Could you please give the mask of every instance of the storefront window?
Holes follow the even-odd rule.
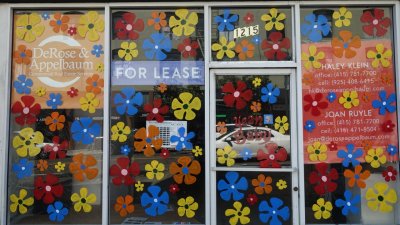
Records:
[[[204,101],[204,32],[203,11],[199,9],[165,9],[129,10],[113,10],[112,15],[112,66],[111,70],[112,82],[111,90],[110,165],[109,213],[111,224],[139,224],[143,223],[166,224],[205,224],[205,170]]]
[[[217,8],[212,10],[212,29],[211,33],[212,47],[212,59],[216,61],[288,61],[292,60],[292,17],[290,8],[272,8]]]
[[[306,222],[321,224],[395,224],[396,213],[394,209],[398,207],[397,185],[398,163],[398,142],[396,101],[393,50],[393,38],[392,9],[387,7],[336,7],[332,8],[302,8],[301,13],[302,54],[303,100],[305,180]]]
[[[104,72],[104,17],[101,11],[65,10],[61,11],[14,11],[11,109],[10,126],[10,144],[8,164],[8,224],[49,224],[55,222],[66,224],[101,224],[102,187],[102,136]]]

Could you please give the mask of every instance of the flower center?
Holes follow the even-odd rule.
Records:
[[[274,210],[273,209],[272,214],[276,214],[276,211]]]
[[[248,18],[247,16],[247,20],[249,20],[250,22],[251,18],[250,15]]]
[[[185,140],[184,136],[183,138],[182,136],[180,139],[180,142],[184,142]]]
[[[318,103],[317,101],[313,101],[312,104],[313,107],[315,107],[319,104]]]
[[[352,205],[350,204],[352,203],[348,202],[345,204],[350,207]]]
[[[52,188],[50,187],[52,186],[47,185],[46,187],[45,185],[45,190],[48,192],[50,192]]]
[[[183,104],[182,108],[183,106],[183,109],[188,109],[189,107],[189,105],[187,104]]]
[[[57,25],[61,25],[62,23],[62,21],[60,20],[58,20],[56,21]]]
[[[152,139],[151,141],[151,138],[146,138],[146,142],[148,143],[151,143]]]
[[[158,202],[158,199],[156,198],[155,197],[153,201],[156,203]]]
[[[271,20],[272,22],[276,22],[277,20],[274,16]]]
[[[159,111],[158,108],[153,108],[152,111],[153,114],[158,114]]]
[[[231,189],[235,189],[235,186],[233,185],[231,185]]]
[[[344,43],[343,47],[346,49],[350,46],[349,45],[348,43]]]
[[[97,82],[93,82],[92,85],[93,87],[97,87]]]
[[[129,24],[126,26],[126,30],[131,31],[133,27],[131,24]]]
[[[373,157],[374,160],[378,160],[378,157],[376,156]]]
[[[128,172],[126,169],[122,169],[121,172],[122,175],[125,176],[129,173]]]
[[[84,203],[86,203],[86,199],[85,198],[81,198],[81,202]]]
[[[381,54],[377,54],[376,57],[378,59],[382,58],[381,57]]]
[[[129,104],[131,102],[128,100],[126,100],[126,104]]]
[[[348,154],[348,158],[352,159],[351,158],[353,157],[352,154]]]
[[[31,25],[27,25],[26,28],[27,30],[31,30],[32,28],[32,26]]]
[[[327,182],[328,178],[326,176],[322,176],[321,179],[323,182]]]
[[[85,170],[86,168],[86,166],[82,164],[81,167],[80,165],[81,170]]]
[[[26,169],[23,165],[23,167],[21,167],[21,170],[24,171]],[[391,176],[391,175],[390,174],[390,176]]]
[[[224,51],[228,50],[227,46],[223,46],[222,49]]]
[[[60,211],[57,209],[55,211],[58,215]]]
[[[382,104],[384,106],[387,104],[386,101],[383,101]]]
[[[319,209],[321,209],[321,211],[325,211],[325,207],[323,206]]]
[[[248,50],[248,48],[247,47],[243,47],[242,50],[243,52],[247,52]]]
[[[181,25],[185,25],[187,23],[186,20],[181,20]]]
[[[354,177],[355,179],[359,179],[360,177],[357,173]]]
[[[235,91],[233,94],[235,98],[239,97],[240,96],[240,92],[239,91]]]
[[[340,16],[340,20],[344,20],[345,18],[345,16]]]
[[[223,20],[225,24],[227,21],[226,19]]]
[[[24,115],[25,114],[28,114],[29,112],[29,108],[27,107],[26,106],[23,110]]]
[[[390,177],[394,174],[392,172],[388,172],[388,176]]]
[[[315,152],[315,154],[320,154],[320,150],[318,149],[316,149]]]
[[[309,59],[309,61],[314,61],[316,59],[312,56],[310,56]]]
[[[183,167],[182,169],[182,173],[186,175],[187,173],[188,175],[189,171],[188,167]]]
[[[125,209],[126,208],[126,204],[123,204],[122,207],[123,208]]]
[[[23,204],[23,200],[19,199],[18,202],[18,204],[21,204],[19,205]]]
[[[384,197],[380,195],[380,197],[379,195],[377,199],[380,201],[383,201],[384,199]]]
[[[86,133],[87,131],[86,127],[84,130],[83,128],[83,132]]]
[[[191,49],[191,46],[186,46],[185,49],[187,51],[191,51],[192,47]]]
[[[278,50],[279,49],[279,45],[277,44],[275,44],[271,47],[275,50]]]
[[[157,23],[159,23],[160,22],[160,18],[156,18],[153,20]]]
[[[90,23],[89,25],[88,23],[88,28],[91,29],[95,28],[94,27],[94,24]]]
[[[318,25],[314,25],[313,28],[316,29],[318,28]]]
[[[375,25],[377,25],[379,23],[378,19],[375,19],[371,22]]]
[[[271,154],[270,156],[269,154],[269,159],[272,160],[276,159],[275,158],[275,156]]]
[[[59,149],[56,145],[53,149],[54,152],[57,152]]]
[[[29,140],[24,143],[27,145],[31,145],[31,140],[30,142]]]
[[[265,187],[265,183],[263,182],[261,182],[260,185],[260,187]]]
[[[225,158],[229,158],[228,154],[224,154],[223,157]]]
[[[56,99],[53,99],[52,102],[56,102]]]

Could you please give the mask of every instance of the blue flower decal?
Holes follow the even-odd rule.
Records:
[[[347,144],[346,146],[348,150],[347,152],[344,150],[339,150],[337,154],[338,157],[343,159],[342,164],[344,167],[348,167],[350,163],[354,166],[356,166],[360,164],[360,162],[356,159],[363,155],[363,150],[360,148],[354,151],[354,144]]]
[[[250,149],[246,148],[245,148],[240,152],[240,156],[244,159],[242,160],[247,160],[252,158],[252,151]]]
[[[170,52],[172,48],[172,43],[170,39],[162,34],[163,33],[154,33],[150,35],[151,39],[145,39],[142,46],[143,50],[148,50],[144,52],[147,59],[151,59],[162,60],[166,59],[167,55],[163,52]]]
[[[193,138],[195,135],[195,133],[193,132],[189,132],[186,137],[185,135],[185,131],[186,131],[184,127],[180,127],[178,130],[178,132],[179,136],[173,135],[171,136],[170,141],[171,142],[173,143],[178,142],[178,143],[175,149],[178,151],[180,151],[185,148],[185,149],[189,150],[193,149],[193,146],[191,142],[188,141]]]
[[[329,34],[330,30],[330,23],[329,25],[328,20],[325,16],[321,15],[318,15],[317,19],[315,14],[308,14],[305,18],[305,20],[310,23],[307,23],[301,24],[301,31],[302,35],[308,36],[309,39],[313,42],[317,42],[321,40],[322,40],[322,36],[326,36]]]
[[[379,92],[379,96],[381,100],[382,101],[376,100],[375,99],[372,103],[373,108],[379,108],[379,114],[381,115],[385,115],[386,111],[390,112],[391,113],[395,112],[396,108],[392,103],[395,103],[396,99],[396,97],[394,93],[390,94],[387,99],[386,96],[387,95],[386,91],[383,90]]]
[[[121,154],[126,155],[128,155],[131,151],[131,150],[128,145],[124,145],[120,147],[120,150]]]
[[[226,31],[224,30],[230,31],[234,30],[234,25],[231,23],[236,23],[234,22],[238,21],[239,16],[236,14],[230,16],[230,11],[229,9],[225,9],[223,15],[223,17],[219,16],[215,16],[214,21],[214,22],[218,24],[218,30],[221,31]]]
[[[274,86],[272,83],[268,83],[266,86],[261,89],[261,93],[263,94],[261,97],[262,102],[267,102],[271,104],[273,104],[277,102],[277,98],[280,94],[280,89]]]
[[[387,148],[387,151],[390,156],[395,156],[398,152],[398,150],[396,146],[392,145],[389,144]]]
[[[13,82],[14,88],[15,88],[17,93],[20,94],[30,94],[31,92],[31,88],[33,84],[33,81],[30,79],[25,76],[27,75],[22,74],[18,76],[16,81]]]
[[[121,93],[117,93],[114,97],[114,103],[116,106],[117,113],[121,115],[127,114],[131,116],[135,115],[138,111],[138,110],[136,106],[141,106],[143,103],[143,96],[141,92],[136,92],[136,90],[132,87],[126,87],[121,90]]]
[[[288,207],[283,205],[283,201],[281,199],[274,197],[273,196],[270,200],[269,204],[268,201],[262,201],[259,206],[259,210],[260,212],[259,217],[262,222],[265,223],[276,225],[282,225],[282,224],[281,220],[286,221],[288,220],[290,216],[290,212]]]
[[[41,15],[44,20],[46,20],[50,19],[50,15],[49,12],[43,12]]]
[[[312,120],[307,120],[304,126],[304,129],[309,132],[312,132],[316,127],[315,122]]]
[[[50,93],[49,96],[49,100],[46,101],[47,106],[51,107],[52,109],[56,109],[63,104],[62,100],[61,99],[62,97],[60,93]]]
[[[327,100],[331,103],[335,101],[337,96],[336,95],[334,92],[329,92],[326,98],[327,98]]]
[[[82,142],[82,144],[91,144],[93,143],[95,138],[100,135],[100,125],[96,123],[93,123],[93,121],[91,118],[83,117],[84,118],[80,118],[80,120],[76,120],[72,123],[71,128],[72,137],[74,141],[78,142]]]
[[[17,162],[19,163],[13,164],[12,169],[17,175],[17,178],[20,179],[24,178],[25,177],[29,177],[32,175],[33,163],[28,161],[28,159],[24,158]]]
[[[53,204],[50,204],[47,208],[47,212],[49,215],[49,219],[52,221],[57,222],[61,222],[64,218],[64,217],[68,215],[69,212],[67,208],[63,206],[63,203],[59,201],[57,201]]]
[[[244,198],[244,193],[240,192],[241,191],[245,192],[248,188],[248,183],[246,178],[244,177],[240,177],[239,179],[239,173],[235,172],[227,172],[225,175],[226,180],[222,179],[218,181],[217,188],[219,192],[220,190],[220,196],[223,200],[228,201],[232,199],[235,201],[242,200],[240,199]]]
[[[259,35],[257,35],[252,38],[252,42],[256,44],[259,44],[261,40]]]
[[[361,196],[359,195],[355,195],[353,199],[351,191],[347,190],[346,190],[344,194],[345,199],[338,199],[335,201],[335,205],[340,208],[343,207],[341,212],[342,212],[343,215],[346,216],[350,213],[348,212],[354,213],[352,214],[358,213],[359,209],[357,206],[361,201]]]
[[[104,54],[103,47],[102,45],[94,45],[92,50],[91,53],[91,54],[96,56],[98,58],[102,55],[100,54]]]
[[[144,209],[145,207],[145,212],[147,215],[154,216],[160,215],[164,214],[167,210],[168,209],[169,197],[168,193],[165,191],[161,193],[161,188],[158,186],[149,186],[147,190],[149,194],[146,192],[142,194],[141,199],[141,205]]]

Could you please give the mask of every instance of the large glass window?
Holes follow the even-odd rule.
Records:
[[[111,73],[112,81],[111,91],[110,164],[109,215],[111,224],[139,224],[143,223],[166,224],[205,224],[205,176],[204,159],[205,155],[204,116],[204,40],[203,10],[198,9],[181,9],[161,8],[163,9],[113,10],[112,15],[112,69]]]
[[[302,8],[301,13],[302,52],[301,56],[303,75],[303,100],[305,180],[306,223],[331,224],[397,224],[395,208],[398,208],[397,184],[398,168],[398,145],[397,118],[393,50],[393,15],[390,7],[336,7],[332,8]]]
[[[74,10],[52,11],[14,11],[11,109],[10,126],[10,144],[8,164],[8,224],[48,224],[55,222],[66,224],[101,224],[102,184],[102,142],[104,49],[104,17],[101,11]]]

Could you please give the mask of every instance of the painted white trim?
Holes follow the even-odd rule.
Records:
[[[286,168],[268,168],[250,167],[213,167],[212,166],[211,171],[232,171],[251,172],[255,172],[253,171],[262,172],[276,173],[287,172],[296,172],[298,169],[296,167]]]
[[[213,61],[211,62],[210,63],[210,68],[216,69],[221,68],[267,68],[265,67],[272,68],[293,68],[297,67],[297,64],[293,61],[253,61],[249,62],[241,61],[237,61],[221,62]]]

